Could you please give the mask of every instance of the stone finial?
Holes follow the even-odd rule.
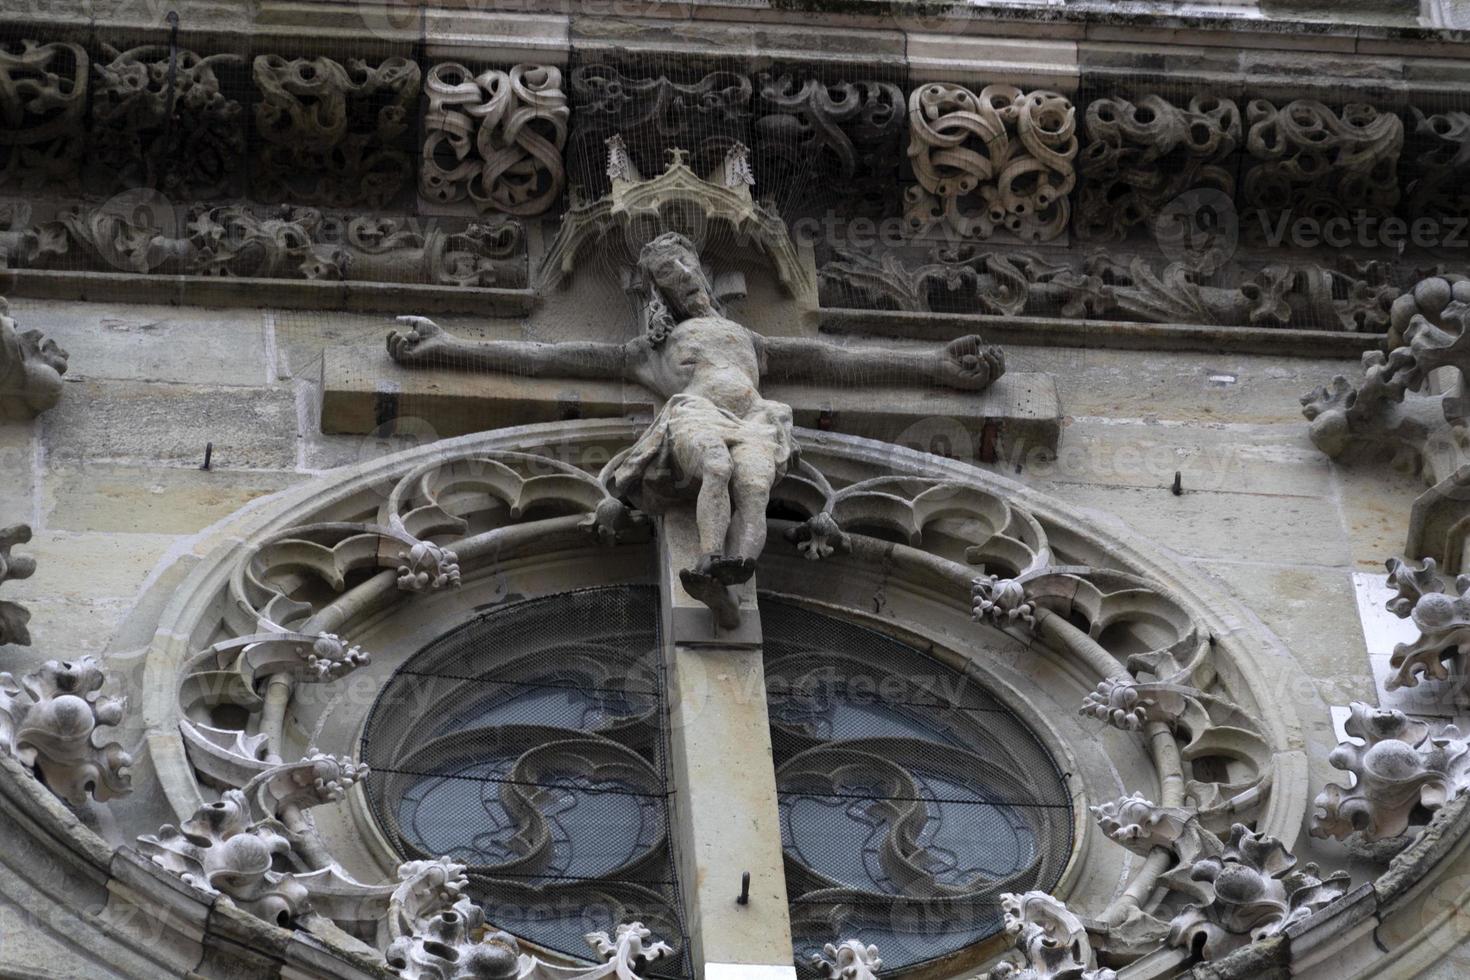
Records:
[[[811,956],[811,965],[824,980],[876,980],[883,965],[876,946],[863,944],[860,940],[849,939],[836,944],[829,943],[824,946],[823,954]]]
[[[1346,872],[1337,872],[1322,880],[1316,865],[1306,864],[1298,871],[1296,858],[1278,839],[1259,834],[1237,823],[1221,853],[1178,866],[1160,880],[1173,890],[1197,897],[1197,902],[1185,906],[1171,919],[1167,945],[1198,953],[1205,961],[1216,960],[1252,942],[1275,936],[1346,894],[1351,882]]]
[[[252,778],[242,789],[258,815],[280,819],[287,809],[302,810],[335,802],[344,798],[348,789],[367,774],[368,766],[355,764],[348,757],[339,757],[313,752],[300,761],[273,767]]]
[[[99,662],[91,656],[74,661],[49,661],[17,682],[9,673],[0,674],[0,748],[34,770],[52,791],[76,807],[84,804],[89,796],[101,802],[131,792],[130,778],[124,771],[133,761],[118,742],[99,743],[98,730],[122,723],[127,700],[99,695],[107,678]]]
[[[620,924],[612,937],[605,932],[589,933],[586,937],[587,942],[607,963],[616,965],[621,970],[634,971],[672,955],[673,948],[661,941],[653,941],[653,933],[640,922]]]
[[[399,553],[398,582],[399,590],[415,592],[431,591],[460,584],[460,571],[457,555],[452,551],[427,541],[415,542],[407,551]]]
[[[1402,711],[1377,709],[1362,702],[1355,702],[1344,728],[1348,735],[1363,740],[1362,746],[1350,741],[1341,742],[1328,758],[1333,766],[1356,776],[1352,787],[1329,783],[1315,800],[1316,809],[1310,832],[1315,837],[1344,839],[1359,831],[1371,841],[1395,838],[1407,832],[1414,809],[1437,810],[1470,786],[1470,746],[1454,726],[1448,726],[1440,735],[1431,736],[1428,724],[1410,719]]]
[[[990,980],[1117,980],[1114,970],[1098,967],[1086,930],[1080,919],[1061,902],[1045,892],[1033,891],[1022,894],[1002,894],[1001,899],[1005,931],[1015,945],[1021,963],[1002,962],[990,970]]]
[[[67,371],[69,354],[37,330],[20,332],[5,300],[0,297],[0,419],[27,420],[54,406],[59,401],[62,390],[62,377]]]

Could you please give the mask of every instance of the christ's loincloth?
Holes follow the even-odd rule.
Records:
[[[675,458],[675,447],[702,434],[714,434],[732,450],[742,446],[754,446],[768,451],[775,464],[775,480],[780,481],[796,454],[790,406],[759,398],[744,417],[722,408],[702,395],[679,393],[670,397],[655,420],[637,440],[612,475],[610,488],[615,496],[630,501],[645,512],[660,513],[670,501],[690,498],[699,490],[698,474],[681,474]]]

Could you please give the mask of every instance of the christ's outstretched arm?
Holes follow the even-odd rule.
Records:
[[[978,335],[957,338],[941,349],[921,352],[867,347],[846,347],[827,342],[795,338],[758,338],[764,361],[763,374],[774,381],[792,381],[842,382],[867,377],[897,383],[932,382],[956,389],[980,391],[987,388],[1005,372],[1004,354],[999,347],[985,344]]]
[[[639,339],[623,345],[577,341],[548,343],[517,341],[469,341],[450,334],[426,317],[401,316],[396,319],[410,329],[390,332],[387,341],[388,351],[394,360],[406,366],[426,366],[521,375],[575,378],[636,380],[645,359],[647,343]]]

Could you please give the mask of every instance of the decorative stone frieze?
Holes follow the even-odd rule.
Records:
[[[1233,99],[1194,95],[1186,107],[1176,106],[1159,94],[1148,94],[1131,101],[1122,97],[1094,99],[1087,104],[1083,122],[1084,140],[1076,165],[1080,181],[1074,226],[1079,238],[1088,241],[1124,240],[1136,228],[1150,229],[1166,206],[1188,191],[1210,190],[1234,199],[1235,176],[1227,161],[1241,145],[1242,131],[1240,111]]]
[[[1297,858],[1273,837],[1260,835],[1241,824],[1235,824],[1220,854],[1201,857],[1189,864],[1182,864],[1160,879],[1171,888],[1196,898],[1172,919],[1166,944],[1196,953],[1206,961],[1217,960],[1250,943],[1278,935],[1345,895],[1350,885],[1349,874],[1339,871],[1320,879],[1318,866],[1309,863],[1297,869]]]
[[[584,198],[602,195],[610,185],[602,164],[606,139],[620,134],[639,173],[656,173],[671,150],[686,150],[689,168],[703,177],[712,174],[735,144],[751,145],[751,104],[754,88],[748,76],[734,72],[714,71],[690,84],[676,82],[665,76],[631,77],[608,65],[594,64],[576,67],[569,76],[573,104],[569,162],[574,171],[573,180]]]
[[[28,579],[36,569],[35,561],[28,556],[11,554],[15,545],[29,543],[32,533],[29,525],[18,524],[0,529],[0,584],[13,579]],[[19,604],[6,600],[0,600],[0,645],[11,644],[27,646],[31,643],[27,624],[30,618],[30,612]]]
[[[103,45],[108,62],[96,64],[87,148],[87,181],[89,190],[100,193],[142,186],[193,198],[213,198],[237,192],[236,178],[246,155],[246,128],[242,104],[224,93],[215,66],[239,64],[240,57],[229,53],[203,56],[187,49],[171,53],[167,46],[149,45],[122,51]]]
[[[1245,173],[1241,190],[1243,226],[1248,236],[1257,234],[1285,219],[1309,218],[1322,222],[1334,218],[1351,219],[1360,212],[1379,218],[1390,216],[1400,197],[1397,170],[1404,137],[1402,120],[1395,114],[1362,103],[1350,103],[1337,110],[1311,99],[1298,99],[1280,106],[1268,99],[1254,99],[1246,106],[1246,151],[1253,164]]]
[[[420,70],[416,62],[396,56],[374,64],[362,59],[350,59],[344,64],[328,57],[287,59],[276,55],[260,55],[253,62],[253,78],[260,97],[255,109],[256,133],[265,141],[254,162],[252,196],[269,202],[315,204],[339,208],[387,206],[410,181],[413,169],[411,156],[400,144],[411,128],[420,90]]]
[[[311,208],[287,207],[276,210],[243,205],[196,208],[182,215],[161,199],[137,210],[111,203],[100,206],[78,205],[64,209],[55,220],[35,227],[32,234],[47,245],[30,264],[40,267],[85,265],[103,271],[281,279],[415,283],[467,287],[519,287],[525,285],[525,241],[522,226],[510,220],[468,224],[457,232],[437,225],[422,233],[416,220],[404,218],[333,216]]]
[[[1045,315],[1144,322],[1366,331],[1382,330],[1390,323],[1392,302],[1400,293],[1389,281],[1390,270],[1375,262],[1339,270],[1315,264],[1278,264],[1232,269],[1231,276],[1205,275],[1181,261],[1159,266],[1140,255],[1125,260],[1098,253],[1075,267],[1020,250],[991,251],[964,245],[935,247],[924,264],[907,264],[896,255],[840,250],[820,270],[824,301],[830,305],[863,305],[914,312],[969,312],[1005,315]]]
[[[762,73],[756,77],[755,131],[764,164],[802,184],[843,195],[891,194],[901,160],[900,142],[904,129],[906,106],[902,90],[889,82],[865,81],[828,83],[810,76]]]
[[[1369,842],[1399,837],[1407,831],[1417,809],[1432,813],[1463,792],[1470,783],[1470,746],[1454,726],[1447,726],[1440,734],[1431,736],[1429,726],[1396,710],[1380,710],[1362,702],[1354,702],[1344,728],[1349,737],[1363,740],[1361,745],[1350,740],[1340,743],[1328,758],[1334,767],[1352,773],[1356,780],[1351,787],[1329,782],[1316,799],[1311,835],[1343,839],[1361,832]]]
[[[825,980],[878,980],[883,964],[876,946],[849,939],[836,944],[829,943],[825,945],[822,954],[814,954],[810,961],[813,969]]]
[[[990,969],[990,980],[1116,980],[1116,971],[1098,967],[1087,932],[1080,919],[1061,902],[1044,892],[1034,891],[1021,894],[1007,894],[1000,896],[1005,930],[1019,953],[1020,963],[1003,962]]]
[[[5,121],[0,133],[0,188],[9,191],[32,191],[49,185],[74,186],[79,174],[85,139],[84,124],[89,76],[89,58],[81,46],[71,43],[44,43],[25,38],[18,51],[0,50],[0,118]]]
[[[909,97],[910,142],[908,152],[918,184],[907,191],[905,217],[911,232],[922,235],[941,222],[948,232],[970,239],[987,239],[999,232],[1008,232],[1025,241],[1046,243],[1064,234],[1070,219],[1069,195],[1075,183],[1074,159],[1077,153],[1074,107],[1066,97],[1046,90],[1025,91],[1010,85],[990,85],[976,94],[963,86],[934,82],[918,86]]]
[[[120,725],[126,711],[126,698],[104,697],[100,692],[107,679],[100,663],[92,656],[69,662],[52,660],[17,681],[8,673],[0,673],[0,749],[32,769],[52,791],[74,806],[84,805],[89,797],[102,802],[131,792],[130,777],[125,771],[133,761],[118,742],[103,742],[101,729]]]
[[[1428,115],[1416,107],[1410,107],[1413,122],[1407,137],[1405,169],[1415,174],[1407,186],[1407,210],[1411,215],[1445,221],[1470,219],[1470,190],[1466,186],[1470,171],[1470,113],[1458,109]]]
[[[478,210],[525,216],[545,213],[558,199],[567,181],[562,152],[566,144],[570,112],[558,67],[519,64],[508,71],[486,70],[477,75],[461,64],[449,62],[432,67],[423,83],[428,102],[419,175],[420,194],[440,204],[470,199]]]
[[[38,330],[20,331],[4,298],[0,298],[0,420],[27,420],[54,406],[60,398],[62,391],[62,377],[67,371],[69,354]]]

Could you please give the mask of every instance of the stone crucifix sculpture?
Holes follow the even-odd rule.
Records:
[[[925,352],[848,348],[801,338],[764,338],[725,316],[693,243],[678,233],[665,233],[643,247],[637,267],[649,302],[645,335],[626,343],[468,341],[450,335],[427,318],[398,317],[410,329],[389,334],[387,345],[393,359],[403,365],[486,370],[527,375],[635,381],[666,400],[660,413],[615,469],[609,490],[647,513],[661,513],[674,501],[694,497],[701,558],[679,574],[688,594],[710,607],[723,629],[739,623],[739,607],[729,587],[750,580],[766,539],[766,510],[771,491],[796,456],[791,407],[761,397],[761,379],[835,381],[881,370],[885,380],[940,384],[959,389],[982,391],[1005,372],[1003,353],[974,335],[954,340],[942,349]]]

